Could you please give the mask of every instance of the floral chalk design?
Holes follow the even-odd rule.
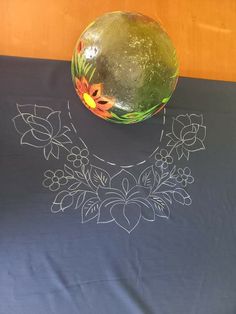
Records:
[[[58,170],[54,172],[50,170],[46,171],[45,170],[44,177],[45,175],[45,179],[43,182],[43,186],[50,189],[52,191],[57,191],[61,186],[66,184],[68,181],[66,177],[64,175],[64,171],[60,170]]]
[[[60,148],[66,149],[65,144],[71,143],[71,140],[67,134],[71,129],[66,126],[61,126],[61,111],[54,111],[49,107],[33,105],[29,104],[30,105],[17,105],[18,112],[17,116],[13,118],[13,122],[18,133],[21,134],[21,144],[32,146],[39,149],[43,149],[44,157],[48,160],[50,156],[54,156],[57,160],[59,157],[59,152]]]
[[[203,143],[206,136],[206,128],[203,124],[203,115],[190,114],[192,115],[185,114],[187,115],[180,115],[175,119],[173,120],[172,129],[172,133],[167,134],[170,140],[166,146],[172,146],[171,153],[175,149],[179,160],[184,155],[188,161],[190,153],[200,150],[205,149],[204,143]]]
[[[33,105],[17,105],[18,114],[13,119],[14,126],[21,137],[21,144],[30,146],[42,150],[46,161],[50,158],[64,158],[64,164],[63,169],[48,169],[44,171],[43,186],[56,194],[50,208],[53,213],[63,212],[70,209],[80,210],[82,224],[92,220],[99,224],[114,223],[129,233],[135,229],[141,220],[152,222],[158,218],[169,218],[171,208],[175,202],[187,206],[191,205],[192,200],[187,187],[195,182],[189,167],[180,168],[177,164],[180,159],[189,159],[191,153],[205,149],[204,141],[206,136],[206,128],[203,123],[203,116],[194,114],[180,115],[173,119],[172,132],[166,135],[170,140],[165,148],[161,148],[143,164],[135,166],[137,170],[135,176],[130,170],[120,169],[116,164],[117,170],[112,176],[107,169],[98,167],[92,163],[89,150],[82,140],[76,144],[72,142],[72,131],[69,127],[61,125],[61,111],[54,111],[49,107]],[[67,153],[60,157],[60,149]]]
[[[72,162],[74,167],[77,168],[81,167],[83,165],[87,166],[89,162],[88,155],[89,157],[89,152],[87,148],[85,148],[81,149],[75,146],[70,150],[70,154],[67,156],[67,160],[70,162]]]

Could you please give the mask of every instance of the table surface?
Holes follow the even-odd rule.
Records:
[[[131,125],[112,124],[93,115],[82,105],[75,92],[71,82],[69,62],[7,57],[0,57],[0,251],[0,314],[73,314],[77,313],[88,314],[142,314],[232,314],[236,312],[236,224],[235,191],[236,181],[235,170],[236,148],[236,83],[180,78],[175,93],[165,109],[158,115],[142,123]]]

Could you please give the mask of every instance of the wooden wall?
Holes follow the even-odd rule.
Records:
[[[159,20],[173,39],[177,49],[181,66],[181,75],[186,76],[236,81],[236,0],[89,0],[0,0],[0,54],[9,55],[69,60],[77,38],[86,25],[96,17],[107,11],[123,10],[128,11],[138,11]]]

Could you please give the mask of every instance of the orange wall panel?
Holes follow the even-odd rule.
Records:
[[[118,10],[135,11],[148,15],[160,21],[173,40],[178,52],[181,67],[179,72],[184,76],[229,80],[236,81],[236,0],[148,0],[144,1],[134,0],[92,0],[88,1],[82,0],[0,0],[0,54],[7,55],[70,60],[73,48],[80,33],[93,19],[105,12]]]

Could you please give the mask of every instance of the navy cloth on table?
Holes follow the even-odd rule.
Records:
[[[131,125],[113,124],[98,118],[83,106],[72,85],[69,62],[9,57],[1,56],[0,61],[0,314],[187,314],[236,314],[236,175],[235,171],[236,149],[236,83],[184,78],[180,78],[175,93],[163,111],[145,122]]]

